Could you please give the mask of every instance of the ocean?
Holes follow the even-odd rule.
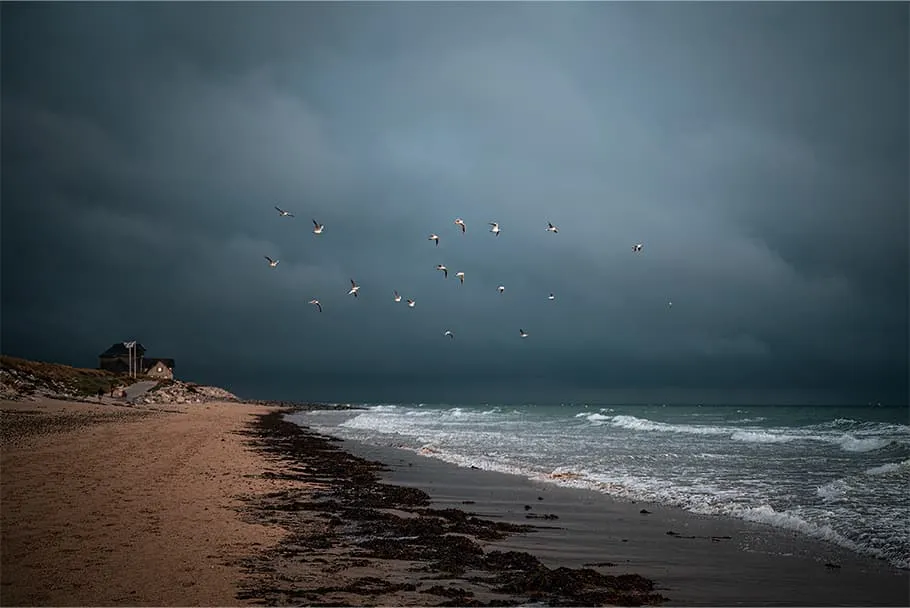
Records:
[[[695,513],[728,516],[788,529],[884,560],[899,568],[910,569],[910,426],[906,407],[658,406],[612,406],[572,405],[476,406],[364,404],[365,410],[299,412],[289,419],[317,431],[347,439],[410,450],[464,467],[472,466],[609,494],[618,498],[676,506]]]

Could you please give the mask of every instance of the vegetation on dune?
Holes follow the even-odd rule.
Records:
[[[61,364],[33,361],[0,354],[0,399],[17,400],[25,398],[42,397],[81,401],[86,400],[95,401],[99,390],[108,395],[113,387],[126,387],[140,381],[156,380],[144,375],[131,379],[127,374],[115,373],[106,370],[79,368]],[[159,379],[149,391],[128,398],[119,392],[114,397],[135,404],[166,403],[188,404],[214,402],[240,402],[239,398],[225,389],[171,379]]]
[[[97,395],[99,388],[108,393],[112,386],[128,386],[142,378],[130,378],[127,374],[117,374],[104,370],[96,369],[78,368],[62,364],[33,361],[7,355],[0,355],[0,368],[8,372],[13,371],[20,375],[26,375],[34,385],[31,389],[52,389],[56,392],[66,392],[79,396],[92,396]]]

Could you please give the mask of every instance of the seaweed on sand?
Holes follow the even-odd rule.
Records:
[[[654,591],[653,582],[636,575],[608,576],[590,569],[548,568],[531,554],[519,552],[484,551],[484,542],[533,531],[535,527],[487,520],[460,509],[432,509],[429,496],[422,490],[382,483],[379,474],[388,469],[382,463],[359,458],[341,449],[339,442],[284,420],[281,410],[260,416],[245,433],[251,444],[265,453],[278,470],[263,474],[299,483],[284,490],[245,498],[244,516],[255,521],[268,521],[280,524],[290,532],[277,546],[241,561],[248,576],[237,598],[268,605],[436,605],[507,606],[536,601],[555,606],[657,604],[666,599]]]

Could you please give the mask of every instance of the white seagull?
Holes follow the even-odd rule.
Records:
[[[548,221],[548,226],[545,230],[551,232],[555,233],[558,233],[558,227],[549,222]]]
[[[293,214],[288,211],[282,209],[277,206],[275,206],[275,208],[281,217],[295,217]]]
[[[548,300],[552,301],[555,300],[555,295],[552,293],[550,293],[548,297]]]
[[[446,266],[440,264],[436,266],[436,269],[441,271],[444,273],[444,277],[447,278],[447,270]]]
[[[446,330],[444,333],[444,335],[454,339],[454,334],[450,330]]]
[[[354,280],[352,278],[351,280],[351,284],[352,286],[348,293],[348,295],[353,295],[356,297],[358,296],[358,292],[360,288],[360,286],[356,284]]]
[[[505,288],[503,285],[501,285],[497,288],[500,294],[501,294],[504,292]]]
[[[459,272],[457,272],[455,276],[459,278],[462,284],[464,283],[464,277],[465,273],[461,271]]]
[[[637,253],[642,251],[643,245],[642,243],[637,243],[633,245],[633,252]]]
[[[275,268],[279,264],[279,260],[274,260],[268,256],[264,256],[266,260],[267,260],[270,267]]]
[[[465,222],[460,218],[456,218],[454,222],[454,224],[460,226],[463,233],[464,235],[466,228]]]
[[[394,292],[394,301],[396,302],[400,302],[402,298],[400,294],[399,294],[396,289]]]
[[[522,329],[520,329],[519,332],[520,332],[520,336],[521,338],[525,338],[528,337],[528,333],[526,332]]]
[[[491,227],[490,232],[494,233],[495,236],[499,236],[500,232],[500,228],[498,223],[496,222],[490,222]]]
[[[415,302],[413,299],[408,299],[407,302],[408,307],[413,308],[414,308],[416,303]]]
[[[432,240],[435,241],[436,246],[438,247],[439,241],[439,236],[434,233],[428,237],[428,240]]]
[[[309,303],[316,306],[319,312],[322,312],[322,308],[320,303],[317,299],[313,299],[308,302]]]
[[[317,235],[318,235],[322,233],[324,229],[324,225],[319,223],[314,219],[313,220],[314,227],[313,229],[313,233]]]

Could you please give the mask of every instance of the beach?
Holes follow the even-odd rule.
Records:
[[[236,512],[238,495],[271,491],[282,486],[282,481],[260,477],[267,464],[263,456],[247,448],[238,432],[267,408],[226,403],[132,407],[110,403],[101,405],[43,399],[32,401],[3,401],[0,471],[2,482],[2,561],[1,605],[235,605],[240,568],[230,562],[276,542],[283,532],[276,526],[243,521]]]
[[[722,517],[703,516],[651,503],[620,501],[596,492],[532,481],[520,476],[461,467],[408,451],[345,440],[345,449],[362,457],[390,463],[382,479],[400,486],[422,488],[434,497],[432,503],[435,508],[466,507],[482,517],[510,523],[532,523],[538,528],[532,533],[512,536],[492,544],[493,549],[531,552],[549,567],[590,567],[605,573],[620,574],[635,573],[655,582],[655,591],[667,598],[667,606],[910,606],[910,573],[878,560],[860,556],[840,547],[769,526]]]
[[[834,547],[729,519],[701,517],[656,505],[619,502],[593,492],[536,483],[514,475],[464,468],[389,447],[383,448],[321,435],[282,419],[287,408],[229,403],[131,406],[46,400],[2,402],[2,570],[1,605],[450,605],[514,605],[532,603],[555,605],[908,605],[908,573]]]

